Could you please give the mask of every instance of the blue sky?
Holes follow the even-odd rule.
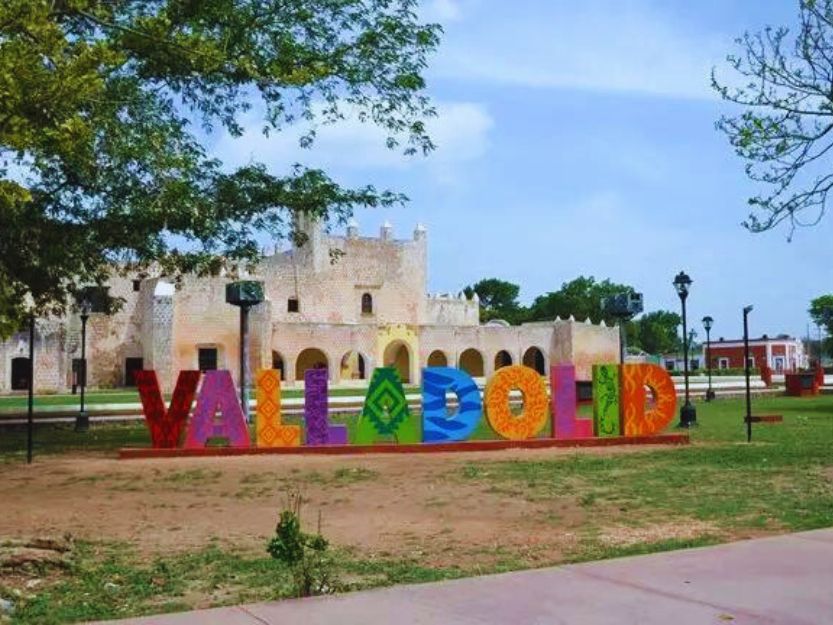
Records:
[[[714,336],[740,336],[742,306],[753,303],[752,332],[806,334],[808,300],[833,289],[831,282],[833,215],[813,229],[800,229],[789,243],[786,228],[755,236],[741,227],[752,187],[723,135],[714,130],[714,122],[727,107],[709,89],[709,73],[733,48],[733,39],[744,31],[794,20],[798,0],[591,0],[581,3],[570,0],[424,0],[424,17],[444,24],[445,36],[428,72],[429,91],[441,115],[430,126],[439,149],[427,158],[407,159],[385,149],[381,132],[352,121],[322,130],[312,151],[298,149],[293,131],[267,139],[258,136],[256,122],[243,140],[219,139],[216,153],[232,164],[258,157],[280,173],[293,162],[325,167],[340,182],[351,185],[369,183],[402,191],[412,199],[405,208],[357,212],[362,235],[374,235],[385,218],[393,223],[397,237],[410,237],[417,221],[426,224],[429,234],[429,290],[455,292],[482,277],[498,277],[521,284],[524,302],[581,274],[631,284],[645,293],[646,309],[679,308],[671,280],[683,268],[694,278],[689,309],[693,320],[709,314],[715,318]]]

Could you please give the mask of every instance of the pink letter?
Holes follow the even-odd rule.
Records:
[[[593,437],[593,423],[591,419],[581,419],[577,417],[577,402],[575,372],[575,367],[571,364],[552,365],[550,371],[552,416],[553,422],[553,437],[559,439],[565,439],[588,438]]]

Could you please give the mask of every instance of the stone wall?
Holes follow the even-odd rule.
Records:
[[[35,328],[35,338],[34,389],[36,393],[52,393],[64,389],[65,365],[64,350],[65,330],[64,325],[60,320],[50,319],[38,319]],[[17,359],[26,359],[20,361],[27,371],[26,378],[28,380],[29,334],[27,330],[13,334],[9,339],[0,343],[0,392],[12,392],[12,382],[13,362]]]
[[[426,313],[424,324],[429,325],[452,326],[479,326],[479,302],[475,299],[470,301],[461,292],[457,297],[447,294],[429,295],[426,300]]]

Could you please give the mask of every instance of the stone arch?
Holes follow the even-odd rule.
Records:
[[[30,362],[28,357],[16,357],[11,359],[11,373],[10,386],[11,390],[27,390],[29,386],[30,370]]]
[[[298,381],[303,381],[306,370],[311,369],[324,369],[329,370],[329,360],[326,354],[323,350],[316,348],[306,348],[299,353],[296,359],[295,368],[295,379]]]
[[[458,367],[466,372],[473,377],[484,377],[485,373],[484,368],[484,360],[482,354],[476,349],[470,348],[465,350],[459,355],[458,362]]]
[[[411,383],[410,369],[411,363],[411,352],[408,344],[401,340],[397,340],[388,344],[385,349],[383,355],[383,366],[388,367],[394,367],[398,372],[403,383]]]
[[[367,367],[368,363],[367,359],[363,354],[356,350],[351,350],[343,355],[340,362],[340,380],[363,380],[367,379]]]
[[[286,364],[284,359],[282,355],[276,350],[272,350],[272,369],[278,370],[280,372],[279,376],[281,381],[286,381]]]
[[[446,355],[443,351],[439,350],[433,350],[429,355],[426,363],[428,367],[448,367],[448,359]]]
[[[535,346],[531,346],[523,353],[522,363],[523,365],[532,369],[541,375],[546,375],[546,360],[543,351],[539,348]]]
[[[506,350],[499,350],[495,356],[494,361],[494,369],[497,370],[504,367],[513,365],[513,360],[511,354]]]

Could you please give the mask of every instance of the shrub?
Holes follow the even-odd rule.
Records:
[[[301,514],[302,498],[298,490],[290,490],[287,494],[285,507],[280,513],[275,535],[267,545],[267,551],[274,558],[285,564],[291,571],[297,596],[302,597],[333,593],[339,591],[340,583],[334,571],[335,565],[329,547],[329,543],[321,534],[321,517],[319,513],[317,534],[304,533],[301,528]]]

